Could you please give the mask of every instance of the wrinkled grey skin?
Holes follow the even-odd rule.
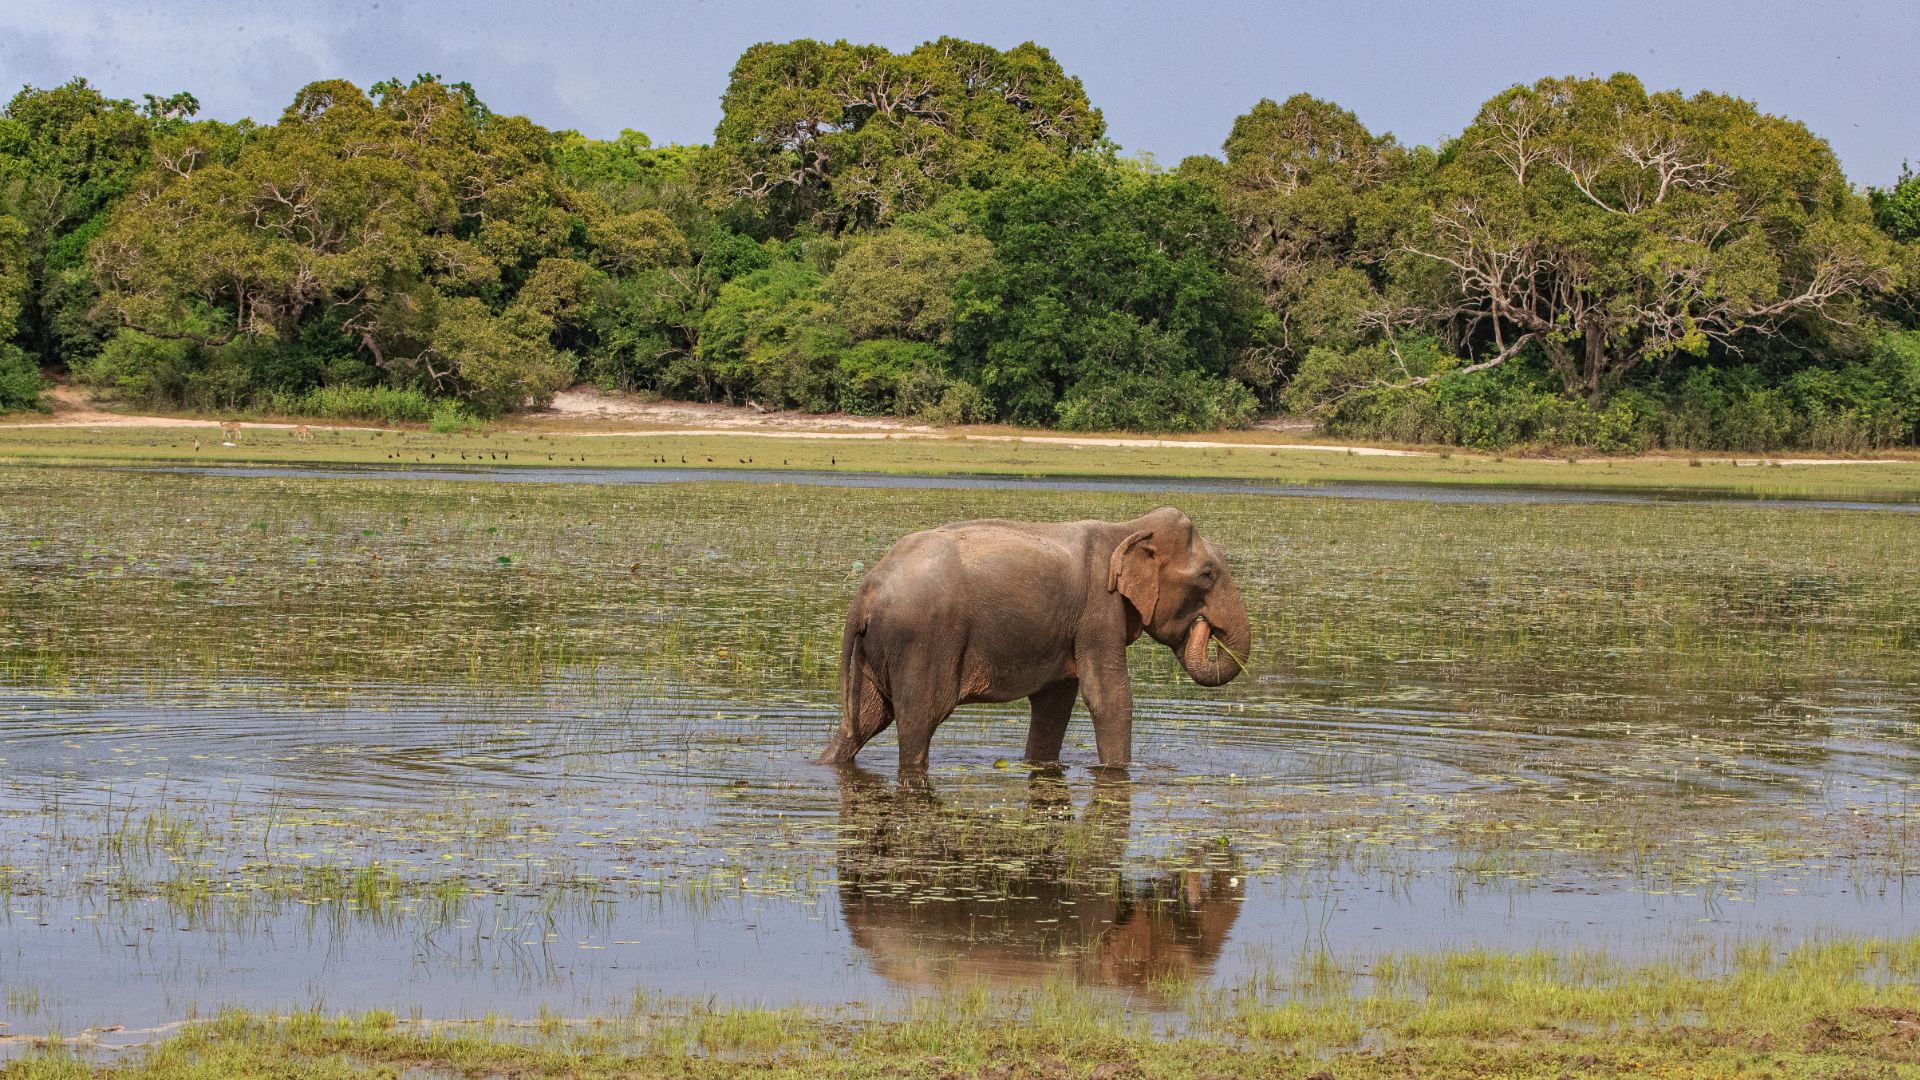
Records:
[[[1220,686],[1235,677],[1252,649],[1249,619],[1222,552],[1198,534],[1185,513],[1164,507],[1131,521],[1040,524],[995,520],[961,522],[903,537],[869,573],[852,604],[845,630],[840,671],[842,721],[819,761],[848,763],[878,732],[897,724],[902,771],[925,770],[932,733],[959,704],[1029,699],[1032,713],[1025,757],[1032,762],[1057,761],[1076,694],[1086,701],[1102,766],[1126,766],[1130,758],[1132,700],[1125,649],[1143,633],[1176,651],[1189,675],[1202,686]],[[1214,635],[1224,647],[1214,656],[1207,646]]]

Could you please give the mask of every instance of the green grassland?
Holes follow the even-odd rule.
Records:
[[[966,989],[908,1003],[903,1011],[734,1008],[638,996],[624,1016],[438,1021],[379,1012],[356,1016],[227,1014],[182,1026],[159,1042],[113,1059],[90,1048],[91,1035],[41,1042],[0,1071],[6,1080],[288,1077],[990,1077],[994,1078],[1261,1077],[1331,1078],[1644,1076],[1663,1077],[1899,1077],[1920,1075],[1920,939],[1831,941],[1779,952],[1762,944],[1655,965],[1625,966],[1588,954],[1458,952],[1378,958],[1365,973],[1327,963],[1294,965],[1286,979],[1260,976],[1223,992],[1194,992],[1185,1027],[1171,1029],[1089,990],[1060,982],[1016,995]]]
[[[240,464],[780,468],[939,474],[1237,479],[1278,483],[1401,483],[1714,493],[1761,497],[1891,500],[1920,500],[1920,460],[1893,459],[1841,464],[1775,464],[1751,458],[1596,458],[1502,457],[1439,452],[1417,456],[1370,456],[1329,449],[1282,449],[1252,438],[1236,446],[1110,446],[966,436],[822,438],[797,433],[615,434],[499,428],[435,435],[419,430],[320,430],[305,440],[282,428],[247,428],[236,446],[223,446],[218,427],[60,427],[20,423],[0,425],[0,461],[141,464]]]

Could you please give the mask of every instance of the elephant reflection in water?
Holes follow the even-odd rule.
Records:
[[[850,764],[840,767],[843,830],[838,869],[841,908],[851,938],[879,974],[898,984],[1018,986],[1061,975],[1086,984],[1165,991],[1210,972],[1239,913],[1242,886],[1225,851],[1194,852],[1180,862],[1189,868],[1142,878],[1125,873],[1124,858],[1130,827],[1130,786],[1123,771],[1099,770],[1087,808],[1076,816],[1069,788],[1058,769],[1033,774],[1022,806],[946,806],[922,775],[892,783]]]

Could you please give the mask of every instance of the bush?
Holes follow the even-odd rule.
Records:
[[[427,428],[433,434],[456,434],[471,430],[478,430],[484,426],[483,421],[458,402],[448,399],[439,399],[435,403]]]
[[[979,388],[969,383],[957,382],[948,385],[937,403],[920,414],[927,422],[940,426],[990,422],[993,418],[991,402]]]
[[[154,338],[131,330],[122,330],[109,340],[96,356],[75,364],[74,373],[83,381],[109,390],[122,399],[134,404],[160,406],[178,406],[184,404],[202,364],[199,349],[189,342]]]
[[[329,418],[374,420],[390,423],[427,421],[435,412],[436,400],[418,389],[381,386],[328,386],[313,389],[301,394],[277,393],[270,398],[271,410],[283,414]]]
[[[1244,426],[1257,411],[1253,395],[1245,386],[1231,379],[1220,379],[1189,369],[1174,372],[1146,373],[1122,370],[1077,383],[1056,408],[1061,428],[1076,431],[1115,430],[1170,432],[1211,430],[1231,426]]]
[[[1909,445],[1920,444],[1920,330],[1882,333],[1875,341],[1869,361],[1886,381],[1889,397],[1905,421],[1900,440]]]
[[[10,344],[0,343],[0,413],[21,409],[40,409],[44,407],[40,399],[42,384],[41,372],[30,354]]]
[[[975,225],[994,246],[994,257],[959,277],[955,285],[952,342],[960,373],[991,396],[1002,416],[1017,423],[1093,429],[1188,430],[1215,426],[1221,416],[1239,412],[1239,400],[1223,382],[1231,359],[1247,338],[1259,300],[1233,266],[1233,222],[1211,191],[1176,177],[1129,174],[1086,162],[1052,178],[1019,181],[991,192]]]
[[[900,377],[895,389],[894,414],[903,418],[928,417],[939,405],[945,395],[954,384],[943,373],[928,367],[916,367]]]
[[[544,406],[569,383],[578,365],[576,358],[493,315],[479,300],[461,297],[447,302],[434,328],[432,349],[452,370],[461,395],[477,413],[492,415],[529,405]]]
[[[1411,388],[1337,391],[1385,379],[1386,353],[1378,346],[1342,353],[1314,348],[1287,393],[1296,408],[1320,403],[1325,431],[1348,437],[1460,445],[1483,449],[1579,447],[1607,452],[1633,452],[1659,448],[1766,452],[1795,447],[1831,453],[1854,453],[1920,442],[1920,332],[1886,331],[1875,338],[1863,357],[1832,367],[1800,366],[1778,376],[1759,363],[1727,367],[1702,365],[1640,380],[1599,405],[1563,394],[1540,365],[1525,359],[1484,372],[1448,377]],[[1404,345],[1396,358],[1416,374],[1429,374],[1449,362],[1424,345]]]
[[[840,408],[848,412],[869,414],[893,411],[909,415],[926,406],[927,398],[938,392],[934,387],[944,387],[945,354],[936,346],[923,342],[886,338],[861,341],[839,355],[838,366]],[[904,386],[912,407],[899,405]]]
[[[698,382],[711,385],[729,400],[746,397],[816,412],[832,411],[841,401],[840,359],[848,344],[844,330],[831,322],[829,305],[819,297],[820,274],[806,264],[783,260],[724,285],[702,320],[696,355]]]

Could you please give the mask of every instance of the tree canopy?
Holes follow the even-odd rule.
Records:
[[[1793,367],[1842,365],[1864,356],[1876,325],[1872,310],[1902,281],[1904,251],[1875,225],[1867,203],[1847,182],[1827,144],[1798,123],[1761,113],[1749,102],[1717,94],[1649,93],[1630,75],[1607,79],[1556,78],[1511,88],[1488,101],[1460,137],[1433,153],[1415,154],[1403,176],[1376,188],[1358,214],[1360,240],[1337,274],[1359,272],[1339,294],[1312,297],[1320,318],[1348,309],[1360,316],[1342,335],[1313,334],[1285,398],[1360,431],[1388,430],[1416,438],[1460,438],[1468,413],[1524,399],[1544,419],[1493,425],[1485,443],[1524,441],[1529,430],[1612,444],[1702,441],[1697,427],[1676,431],[1672,415],[1744,399],[1770,417],[1745,434],[1722,433],[1704,442],[1783,442],[1806,412],[1764,387]],[[1840,442],[1910,439],[1916,414],[1897,422],[1870,421]],[[1739,390],[1705,392],[1730,380]]]
[[[1304,94],[1258,101],[1225,132],[1220,156],[1190,158],[1171,171],[1117,152],[1083,86],[1038,44],[998,48],[944,37],[905,51],[814,39],[751,46],[732,70],[711,145],[659,145],[637,128],[604,140],[493,112],[472,85],[435,76],[307,85],[271,123],[201,121],[190,93],[114,101],[83,81],[19,92],[0,114],[0,409],[34,404],[45,365],[142,403],[420,419],[452,407],[488,415],[540,402],[571,381],[700,400],[1082,428],[1195,429],[1242,423],[1260,411],[1301,411],[1337,433],[1420,442],[1854,449],[1920,440],[1920,182],[1909,169],[1883,187],[1855,188],[1824,141],[1801,125],[1724,94],[1650,91],[1632,76],[1546,79],[1502,90],[1441,146],[1408,148],[1337,104]]]
[[[612,211],[600,197],[562,184],[551,161],[552,135],[521,118],[494,116],[465,88],[425,76],[409,84],[382,83],[371,98],[350,83],[329,80],[303,88],[275,125],[237,132],[202,125],[166,138],[155,147],[156,164],[94,242],[91,255],[103,313],[139,334],[216,350],[235,342],[290,341],[311,321],[335,329],[334,354],[362,359],[377,370],[415,373],[436,389],[458,394],[491,411],[545,398],[573,376],[573,361],[555,346],[603,271],[630,272],[685,258],[685,241],[659,210]]]
[[[1876,224],[1892,239],[1903,242],[1920,241],[1920,175],[1915,175],[1910,164],[1904,167],[1896,183],[1887,189],[1873,189],[1870,193],[1870,203]]]
[[[1019,423],[1046,425],[1061,419],[1076,427],[1153,426],[1140,410],[1173,404],[1194,415],[1173,418],[1180,427],[1209,427],[1219,398],[1232,396],[1220,379],[1245,336],[1251,301],[1227,263],[1234,229],[1210,191],[1176,177],[1131,176],[1088,163],[1056,179],[1022,181],[990,196],[979,227],[997,257],[959,282],[955,331],[956,352],[963,369],[1007,418]]]
[[[106,97],[81,77],[51,89],[22,88],[0,114],[0,223],[0,228],[17,234],[12,252],[18,289],[11,318],[0,323],[0,330],[21,351],[0,364],[14,372],[5,379],[16,388],[28,382],[29,357],[85,358],[97,351],[105,335],[89,313],[97,295],[85,264],[87,247],[103,228],[111,208],[131,190],[137,177],[150,166],[153,137],[182,128],[199,107],[192,95],[146,96],[145,106]]]
[[[1746,345],[1792,326],[1850,319],[1863,299],[1891,283],[1896,268],[1890,245],[1874,231],[1827,145],[1800,124],[1761,114],[1749,102],[1714,94],[1647,93],[1631,75],[1606,79],[1552,79],[1506,91],[1483,106],[1475,122],[1424,180],[1396,252],[1420,314],[1439,323],[1455,346],[1484,355],[1476,365],[1499,364],[1531,344],[1540,348],[1566,388],[1597,403],[1643,362]]]
[[[1015,177],[1057,174],[1071,157],[1095,147],[1104,133],[1104,119],[1089,103],[1079,80],[1066,74],[1046,50],[1029,42],[1003,52],[975,43],[944,37],[900,55],[877,46],[807,40],[753,46],[737,62],[724,97],[712,155],[718,200],[743,203],[782,235],[804,224],[835,231],[891,223],[901,214],[925,208],[954,188],[989,189]]]
[[[1251,264],[1261,284],[1269,318],[1257,344],[1244,355],[1238,373],[1255,385],[1271,389],[1299,362],[1309,344],[1335,335],[1358,318],[1374,290],[1375,240],[1366,233],[1373,207],[1385,185],[1405,179],[1407,158],[1391,136],[1374,136],[1350,111],[1301,93],[1279,104],[1264,99],[1236,120],[1224,144],[1225,168],[1186,168],[1216,185],[1238,228],[1238,250]]]

